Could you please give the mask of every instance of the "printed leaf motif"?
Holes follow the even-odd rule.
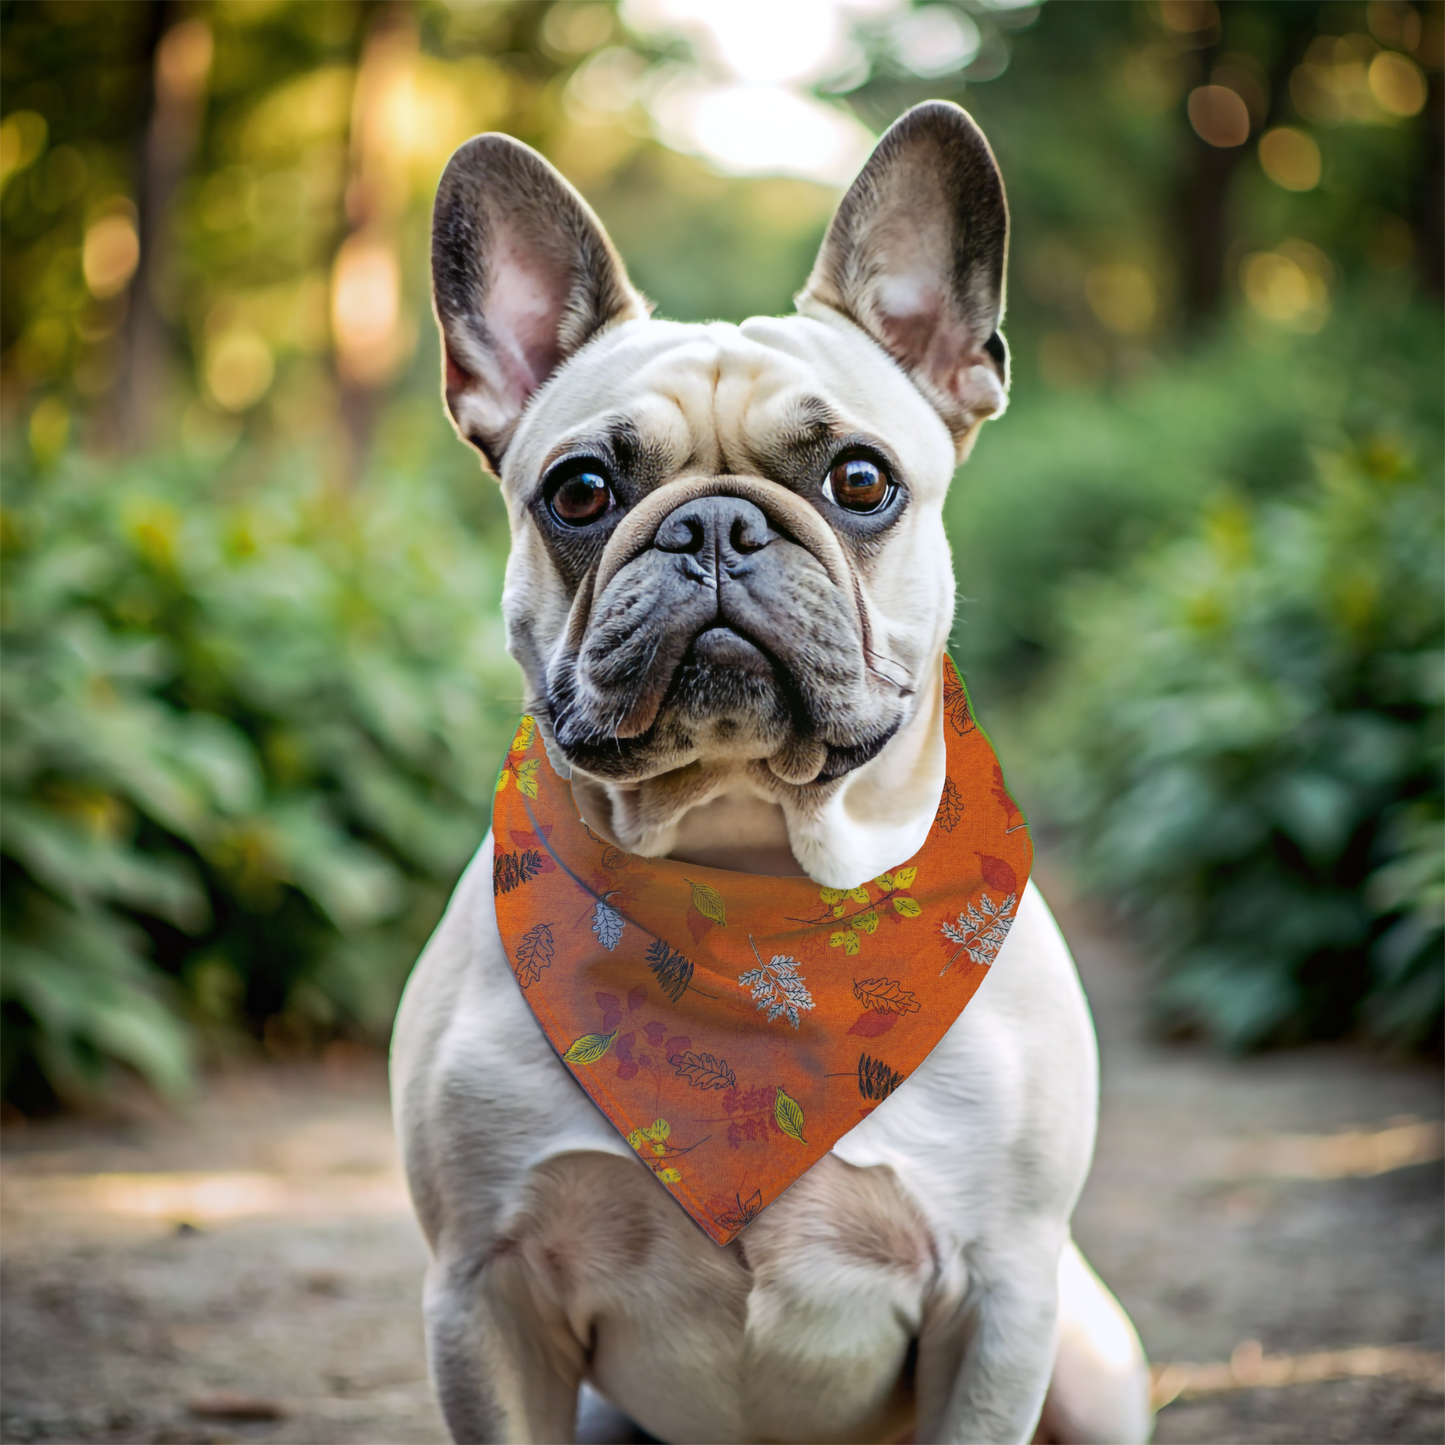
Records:
[[[800,1025],[800,1012],[815,1009],[814,1000],[805,985],[805,979],[797,971],[797,961],[789,956],[775,955],[769,963],[764,964],[754,945],[754,952],[760,966],[739,976],[739,986],[748,989],[758,1010],[766,1009],[769,1023],[785,1015],[796,1030]]]
[[[615,950],[622,937],[625,924],[622,916],[603,899],[599,899],[595,907],[592,923],[592,928],[600,943],[609,951]]]
[[[655,1171],[657,1178],[666,1184],[673,1184],[679,1182],[682,1178],[680,1171],[673,1167],[668,1167]]]
[[[542,854],[537,849],[526,849],[515,852],[503,851],[494,853],[494,894],[505,894],[526,883],[542,871]]]
[[[848,956],[856,955],[859,951],[860,941],[856,932],[850,929],[833,932],[830,936],[829,943],[830,947],[841,947]]]
[[[520,752],[526,750],[531,744],[535,735],[536,726],[535,719],[529,715],[523,717],[515,734],[509,749],[510,752]]]
[[[981,875],[988,886],[1006,894],[1017,891],[1017,876],[1011,865],[1005,860],[992,856],[978,853]]]
[[[520,763],[515,770],[518,790],[526,797],[534,799],[538,796],[537,772],[539,765],[539,760],[534,758]]]
[[[913,992],[904,990],[900,982],[882,978],[854,980],[854,996],[867,1007],[879,1013],[906,1014],[919,1011],[920,1007]]]
[[[673,1004],[679,1000],[691,981],[694,969],[692,961],[682,954],[672,949],[663,940],[659,939],[651,944],[647,951],[648,964],[659,986]]]
[[[700,914],[726,927],[725,907],[724,900],[716,890],[706,884],[685,880],[690,883],[692,905]]]
[[[918,917],[922,911],[921,906],[916,900],[909,896],[898,896],[892,899],[892,904],[896,912],[904,917]]]
[[[894,870],[893,875],[895,887],[900,890],[910,888],[916,880],[918,871],[917,867],[907,867]]]
[[[526,931],[518,945],[516,955],[518,981],[524,989],[538,980],[541,970],[549,966],[555,956],[551,923],[539,923]]]
[[[717,1215],[717,1223],[727,1229],[738,1230],[750,1223],[762,1209],[761,1189],[754,1191],[745,1202],[739,1194],[735,1194],[736,1210]]]
[[[603,865],[609,869],[616,870],[626,867],[629,855],[614,846],[609,845],[605,848],[602,858]]]
[[[904,1081],[904,1075],[891,1070],[882,1062],[862,1053],[859,1060],[857,1072],[858,1085],[861,1096],[866,1099],[879,1100],[886,1098]]]
[[[855,929],[860,929],[869,934],[875,932],[879,923],[879,917],[875,909],[870,909],[853,920]]]
[[[1011,926],[1018,897],[1012,892],[1000,903],[994,903],[984,891],[977,906],[971,904],[958,916],[957,925],[945,922],[940,929],[948,939],[960,945],[960,951],[966,951],[974,963],[987,966],[994,962]],[[941,971],[946,972],[953,960]]]
[[[880,1013],[869,1010],[864,1012],[847,1032],[852,1035],[867,1037],[876,1037],[890,1030],[897,1021],[897,1015],[890,1013]]]
[[[847,891],[847,897],[861,904],[865,904],[869,902],[869,896],[866,888],[860,887],[856,887]]]
[[[885,873],[880,875],[874,880],[878,887],[885,892],[893,892],[898,886],[892,873]]]
[[[736,1075],[726,1061],[707,1053],[697,1053],[689,1051],[670,1058],[677,1075],[686,1078],[689,1084],[706,1090],[732,1088],[736,1085]]]
[[[965,689],[961,680],[951,667],[945,669],[944,692],[944,707],[946,715],[957,733],[961,735],[971,731],[974,726]]]
[[[840,903],[847,895],[846,890],[824,887],[819,890],[820,899],[826,904],[830,906]]]
[[[938,812],[936,817],[939,827],[945,832],[951,833],[961,819],[964,807],[961,795],[951,778],[946,778]]]
[[[778,1126],[784,1133],[800,1142],[807,1143],[803,1134],[804,1120],[803,1110],[797,1100],[786,1094],[780,1086],[777,1090],[775,1105],[775,1119]]]
[[[591,1064],[597,1062],[608,1052],[617,1036],[617,1030],[607,1034],[588,1033],[581,1036],[574,1041],[563,1055],[564,1061],[576,1064]]]

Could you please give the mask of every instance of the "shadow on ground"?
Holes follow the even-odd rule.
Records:
[[[446,1438],[426,1380],[418,1300],[425,1257],[397,1166],[380,1060],[343,1054],[326,1065],[236,1072],[217,1079],[185,1118],[104,1123],[66,1120],[5,1130],[1,1187],[4,1369],[0,1439],[126,1442],[439,1442]],[[1049,890],[1078,957],[1102,1035],[1104,1102],[1096,1164],[1075,1220],[1082,1247],[1128,1308],[1155,1363],[1204,1365],[1164,1375],[1157,1439],[1164,1442],[1425,1442],[1445,1436],[1445,1382],[1440,1377],[1444,1246],[1439,1071],[1327,1048],[1237,1062],[1142,1040],[1137,967],[1105,927],[1056,887]],[[1271,1386],[1281,1372],[1348,1376]]]

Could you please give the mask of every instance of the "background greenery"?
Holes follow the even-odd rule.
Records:
[[[691,320],[787,310],[839,193],[789,176],[732,176],[652,138],[653,79],[708,71],[707,47],[656,7],[571,3],[8,3],[0,4],[0,391],[4,428],[1,889],[4,1091],[12,1109],[94,1099],[126,1069],[179,1093],[209,1052],[257,1046],[281,1055],[338,1039],[383,1040],[402,980],[486,824],[490,781],[521,692],[497,622],[506,524],[494,490],[443,422],[426,294],[428,199],[450,147],[478,129],[507,129],[550,155],[594,203],[659,313]],[[817,77],[811,93],[875,129],[930,94],[959,99],[986,127],[1009,183],[1014,232],[1008,327],[1016,374],[1010,414],[987,428],[948,505],[962,598],[954,648],[1030,813],[1103,903],[1126,909],[1152,949],[1159,1023],[1239,1047],[1354,1032],[1407,1048],[1438,1048],[1442,1008],[1441,599],[1441,5],[1432,2],[939,5],[977,28],[975,53],[950,69],[918,60],[918,9],[899,2],[846,12],[855,40],[846,74]],[[1212,145],[1200,87],[1230,90],[1248,112],[1248,140]],[[1267,161],[1281,129],[1293,137],[1294,170]]]

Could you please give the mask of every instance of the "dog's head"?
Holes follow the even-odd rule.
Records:
[[[434,297],[445,348],[445,402],[457,429],[502,480],[514,538],[503,601],[509,639],[553,753],[612,798],[611,830],[635,852],[665,852],[680,814],[731,789],[773,801],[785,812],[795,855],[823,882],[870,866],[838,862],[844,793],[866,773],[870,799],[890,782],[875,775],[890,740],[936,718],[941,655],[953,617],[954,583],[941,517],[946,486],[984,419],[1005,407],[1008,357],[1000,333],[1008,223],[1002,180],[983,134],[959,107],[935,101],[910,111],[888,131],[839,207],[793,317],[700,325],[652,320],[597,219],[572,188],[536,153],[502,134],[475,137],[453,155],[438,190],[433,231]]]

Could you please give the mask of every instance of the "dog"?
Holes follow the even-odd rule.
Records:
[[[631,853],[850,889],[909,858],[928,835],[945,781],[941,661],[953,619],[955,584],[941,517],[946,488],[985,420],[1006,408],[1009,354],[1000,333],[1009,222],[1002,179],[984,135],[960,107],[933,101],[909,111],[885,134],[836,212],[792,317],[710,325],[655,321],[594,214],[546,160],[506,135],[476,136],[449,160],[435,203],[432,255],[447,414],[501,484],[513,534],[502,611],[548,753],[594,833]],[[1095,1036],[1072,959],[1040,893],[1028,885],[1008,939],[977,996],[915,1073],[728,1246],[699,1231],[575,1082],[531,1015],[497,936],[488,835],[408,981],[391,1051],[395,1119],[414,1205],[432,1255],[423,1295],[429,1366],[448,1428],[457,1442],[570,1441],[579,1427],[592,1438],[628,1438],[633,1425],[662,1441],[1144,1441],[1150,1429],[1148,1369],[1130,1321],[1072,1244],[1068,1221],[1091,1160],[1098,1093]]]

